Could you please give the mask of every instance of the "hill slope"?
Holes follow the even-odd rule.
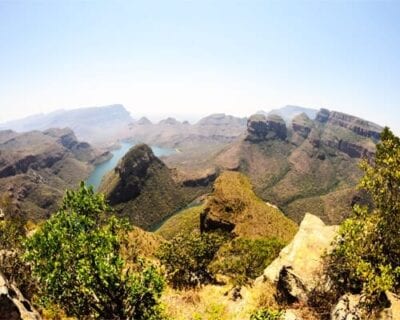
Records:
[[[92,165],[109,154],[101,154],[85,142],[79,142],[71,129],[50,129],[43,132],[37,131],[18,133],[10,130],[0,131],[0,194],[6,195],[14,205],[17,211],[22,212],[28,219],[37,220],[47,217],[55,210],[64,193],[66,188],[75,188],[80,180],[86,179],[93,167]]]
[[[196,196],[205,192],[207,185],[203,186],[196,185],[185,187],[183,183],[177,182],[174,178],[174,171],[170,170],[163,162],[154,155],[150,147],[144,144],[133,146],[128,152],[120,161],[117,167],[105,176],[99,188],[99,192],[103,192],[118,214],[127,217],[136,225],[148,229],[157,224],[177,210],[186,206]]]
[[[61,128],[68,127],[72,129],[79,139],[93,143],[100,143],[109,142],[118,139],[127,130],[128,126],[133,120],[130,115],[122,105],[109,105],[111,106],[82,108],[70,110],[60,110],[46,114],[42,114],[0,124],[0,128],[11,129],[20,132],[24,132],[34,130],[45,130],[51,128]]]
[[[279,209],[263,201],[254,194],[252,186],[248,178],[239,172],[225,171],[218,178],[214,184],[212,193],[206,196],[203,204],[182,210],[165,221],[156,232],[167,239],[171,239],[180,232],[190,233],[199,229],[203,231],[224,230],[232,233],[236,236],[249,239],[264,238],[277,238],[285,242],[289,241],[293,236],[297,229],[296,224],[285,216]]]
[[[282,118],[259,115],[252,117],[248,120],[248,132],[246,138],[232,144],[219,153],[214,160],[217,167],[239,170],[249,176],[255,187],[256,193],[263,199],[279,206],[290,217],[299,223],[307,211],[319,216],[327,223],[335,224],[339,222],[350,212],[350,208],[358,195],[355,188],[361,173],[358,167],[359,160],[363,157],[370,157],[374,152],[381,127],[374,124],[352,116],[337,112],[331,112],[322,108],[314,121],[302,114],[294,118],[290,126],[286,126]]]

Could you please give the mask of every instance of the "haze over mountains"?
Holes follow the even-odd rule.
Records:
[[[261,285],[265,280],[256,279],[285,245],[289,244],[265,272],[272,284],[284,277],[278,272],[287,255],[297,260],[284,263],[294,265],[301,274],[295,276],[312,288],[313,284],[306,282],[308,276],[314,279],[316,270],[321,264],[321,254],[331,242],[337,228],[324,226],[339,224],[351,214],[354,204],[371,204],[371,199],[355,188],[362,174],[358,165],[361,159],[373,159],[383,127],[352,115],[329,110],[288,106],[268,112],[261,111],[244,118],[218,113],[207,116],[192,124],[169,117],[154,124],[146,116],[136,120],[122,105],[61,111],[27,118],[2,124],[0,132],[0,198],[2,207],[7,202],[7,219],[22,219],[37,228],[58,210],[66,189],[75,189],[81,180],[86,180],[97,164],[109,161],[112,149],[119,148],[121,142],[131,147],[119,160],[115,167],[104,175],[98,190],[111,207],[113,214],[127,219],[135,229],[126,236],[130,252],[138,252],[152,261],[159,258],[156,254],[163,244],[199,234],[220,234],[226,241],[210,259],[208,268],[217,270],[229,281],[200,287],[195,302],[188,304],[182,292],[166,291],[164,298],[171,313],[178,319],[193,319],[186,313],[197,314],[196,306],[209,303],[210,297],[230,310],[217,319],[247,319],[252,304],[247,300],[262,293],[274,297],[276,291],[287,292],[278,285],[272,290]],[[244,283],[233,289],[229,287],[237,273],[255,285],[241,291]],[[158,158],[152,151],[153,146],[165,147],[172,151]],[[304,268],[301,259],[313,255],[312,268]],[[241,310],[235,312],[237,298],[244,302]],[[189,242],[175,251],[185,250],[196,244]],[[252,263],[265,253],[266,257],[255,267]],[[236,298],[234,290],[245,293],[244,297]]]
[[[94,159],[102,154],[103,159],[110,157],[106,149],[117,146],[119,141],[130,141],[173,148],[178,151],[160,161],[150,152],[131,151],[115,170],[114,177],[110,172],[102,188],[114,203],[126,203],[118,205],[118,210],[141,226],[148,227],[158,223],[176,210],[185,206],[197,196],[205,192],[218,175],[225,170],[241,171],[250,178],[259,197],[282,208],[285,214],[299,223],[306,211],[318,214],[326,223],[338,223],[347,215],[353,203],[360,197],[355,188],[360,172],[357,165],[360,158],[372,156],[382,128],[376,124],[342,113],[295,106],[288,106],[268,112],[259,112],[246,119],[223,114],[210,115],[193,124],[168,118],[155,124],[145,117],[135,120],[122,105],[107,106],[54,112],[46,115],[34,116],[2,124],[1,127],[28,133],[17,133],[13,131],[2,131],[2,145],[0,150],[2,157],[2,177],[19,176],[28,172],[51,172],[57,176],[63,176],[64,182],[58,183],[60,191],[88,175]],[[62,158],[63,162],[78,164],[80,169],[69,169],[72,173],[63,175],[63,166],[56,165]],[[140,168],[154,168],[130,172],[128,160]],[[89,142],[102,151],[96,151],[87,143],[79,143],[77,139]],[[134,184],[131,175],[141,177]],[[164,189],[173,193],[162,196]],[[18,157],[12,156],[8,151],[17,152]],[[148,201],[150,194],[154,194],[152,201]],[[58,127],[71,129],[49,129]],[[140,207],[143,212],[137,216]],[[146,211],[149,215],[146,221]],[[47,178],[50,183],[53,179]]]

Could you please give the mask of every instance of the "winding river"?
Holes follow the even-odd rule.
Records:
[[[86,184],[93,185],[96,190],[99,186],[103,177],[108,171],[113,170],[118,163],[121,158],[128,152],[131,147],[135,145],[135,143],[121,142],[121,147],[118,149],[112,151],[112,158],[96,166],[95,168],[86,181]],[[175,152],[175,150],[166,148],[162,148],[155,146],[151,146],[154,153],[157,157],[170,155]]]

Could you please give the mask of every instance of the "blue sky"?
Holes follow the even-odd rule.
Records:
[[[223,112],[236,115],[248,115],[260,109],[266,110],[290,104],[344,111],[393,128],[400,134],[400,1],[375,2],[359,1],[206,1],[0,1],[0,121],[55,109],[122,103],[136,116],[146,114],[153,118],[170,114],[182,117],[197,116],[215,112]]]

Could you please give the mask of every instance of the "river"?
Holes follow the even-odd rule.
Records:
[[[99,186],[102,179],[107,172],[114,169],[118,163],[121,158],[128,152],[131,147],[135,145],[135,143],[121,142],[121,147],[118,149],[112,151],[112,158],[96,166],[95,168],[86,181],[86,184],[93,185],[96,190]],[[151,146],[154,153],[157,157],[173,154],[176,150],[166,148],[162,148],[155,146]]]

